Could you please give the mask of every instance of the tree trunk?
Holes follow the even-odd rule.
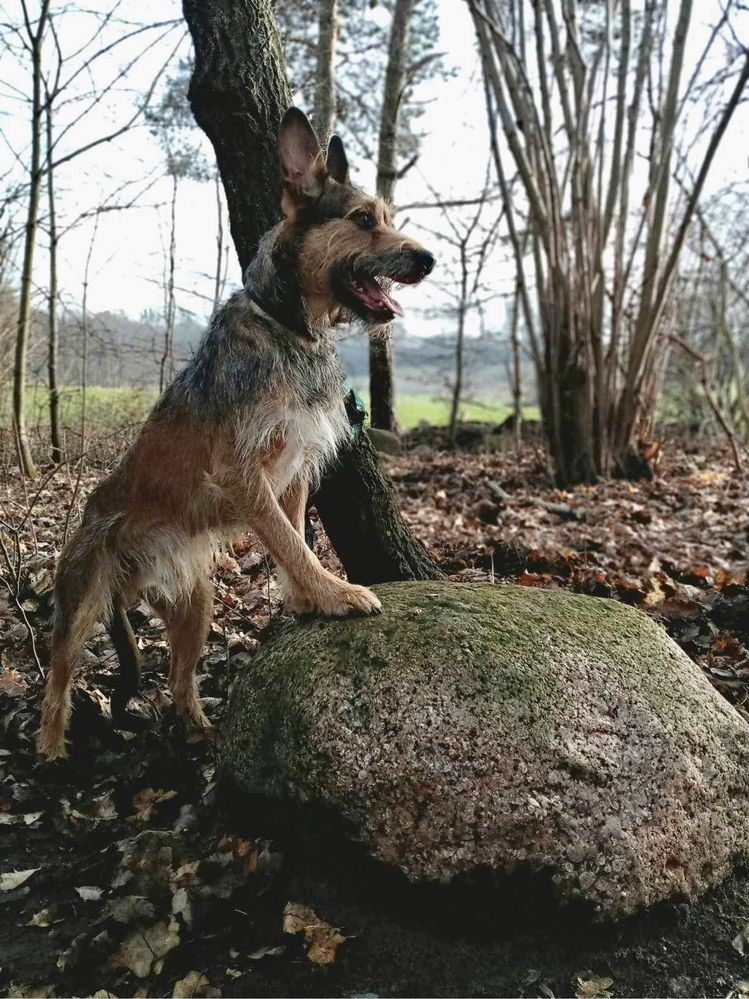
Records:
[[[195,63],[188,96],[196,119],[214,146],[226,196],[231,232],[243,272],[246,268],[263,233],[278,221],[281,198],[277,137],[280,120],[291,101],[271,0],[183,0],[183,10],[195,47]],[[392,491],[379,469],[369,440],[364,434],[342,453],[313,502],[350,578],[368,583],[378,579],[429,579],[440,573],[411,534],[397,511]]]
[[[449,423],[449,441],[451,449],[455,449],[458,418],[462,392],[464,360],[464,340],[465,318],[467,303],[468,266],[466,256],[467,249],[465,240],[460,244],[461,276],[460,297],[458,307],[458,320],[455,355],[455,378],[453,387],[450,418]]]
[[[20,467],[23,474],[29,477],[37,475],[26,431],[24,410],[27,354],[31,319],[31,303],[34,255],[37,236],[39,199],[42,180],[41,157],[42,108],[41,91],[42,77],[41,48],[49,7],[49,0],[43,0],[36,29],[33,33],[29,29],[32,64],[32,90],[31,151],[29,169],[29,190],[24,244],[13,378],[13,411],[14,427]]]
[[[216,172],[215,177],[217,220],[217,234],[216,238],[217,248],[217,257],[215,278],[213,310],[214,312],[219,308],[223,294],[224,280],[224,240],[223,207],[221,193],[221,183],[219,173]]]
[[[228,206],[231,235],[243,274],[253,256],[261,236],[280,219],[281,187],[277,147],[278,129],[281,117],[291,103],[291,93],[286,79],[282,48],[275,22],[271,0],[183,0],[183,12],[194,43],[194,67],[188,94],[192,110],[197,122],[213,144]]]
[[[56,221],[56,211],[52,149],[52,109],[48,101],[46,109],[47,173],[49,248],[48,330],[48,377],[51,459],[54,464],[62,462],[62,443],[60,426],[58,376],[58,347],[59,335],[57,305],[58,284],[57,265],[58,235]]]
[[[377,171],[377,194],[389,202],[393,201],[396,184],[400,112],[406,79],[409,27],[415,0],[396,0],[393,10],[380,125]],[[370,334],[369,351],[371,423],[375,427],[394,432],[396,428],[395,405],[393,332],[392,325],[386,329]]]
[[[373,427],[396,433],[397,425],[395,410],[393,326],[389,325],[383,329],[369,333],[370,419]]]
[[[522,442],[523,409],[522,404],[522,365],[519,332],[519,315],[521,291],[521,279],[519,275],[516,280],[511,326],[512,370],[512,389],[514,421],[513,426],[513,436],[515,449],[519,449]]]
[[[172,175],[172,192],[170,210],[170,237],[167,267],[167,283],[165,291],[164,340],[162,357],[160,363],[159,391],[162,392],[174,374],[174,332],[176,316],[175,289],[176,241],[176,206],[178,187],[178,177],[176,171]]]
[[[340,456],[338,466],[325,476],[314,498],[314,503],[331,541],[352,582],[367,584],[397,580],[420,580],[439,579],[442,574],[419,542],[414,539],[398,511],[392,487],[381,471],[377,455],[370,439],[360,424],[355,430],[350,445]],[[351,411],[352,395],[346,400],[350,416],[356,417]]]
[[[316,79],[314,100],[313,123],[323,150],[325,150],[335,123],[336,111],[335,70],[335,51],[337,31],[337,0],[320,0],[319,9]]]

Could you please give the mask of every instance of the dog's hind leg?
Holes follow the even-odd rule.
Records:
[[[211,619],[213,599],[212,585],[207,578],[199,578],[190,594],[173,602],[162,599],[150,601],[152,607],[165,623],[171,650],[171,662],[169,674],[169,684],[177,710],[187,716],[199,728],[204,730],[212,728],[200,703],[195,672],[207,637]]]
[[[106,552],[97,546],[89,547],[85,537],[79,536],[78,543],[74,539],[70,549],[61,559],[55,583],[55,616],[50,657],[38,739],[38,749],[49,761],[66,756],[65,738],[71,715],[70,687],[77,659],[82,647],[90,635],[96,622],[105,615],[110,598],[113,571]]]
[[[113,719],[117,722],[127,717],[126,707],[130,698],[136,695],[139,689],[141,662],[136,641],[121,594],[116,594],[112,602],[112,613],[106,626],[118,657],[120,674],[113,690],[111,699]]]

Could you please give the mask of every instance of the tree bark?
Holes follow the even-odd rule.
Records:
[[[176,317],[175,282],[176,252],[176,207],[178,188],[178,176],[176,170],[172,174],[172,191],[170,207],[170,236],[167,265],[167,281],[165,291],[164,330],[164,339],[162,356],[160,363],[159,392],[161,393],[174,375],[174,333]]]
[[[60,412],[58,378],[58,353],[59,337],[57,303],[58,287],[57,262],[58,239],[54,179],[54,171],[52,155],[53,147],[53,135],[52,108],[48,99],[46,108],[47,166],[48,219],[49,237],[49,278],[48,301],[48,376],[51,460],[55,465],[62,461],[62,442],[60,424]]]
[[[214,312],[220,307],[224,283],[224,241],[223,208],[221,193],[221,181],[217,171],[215,177],[217,220],[217,234],[216,238],[217,248],[217,256],[213,308]]]
[[[395,365],[393,341],[393,327],[390,325],[369,334],[369,371],[370,393],[370,413],[371,425],[376,428],[396,432],[394,369]]]
[[[323,150],[325,150],[334,127],[336,114],[335,70],[335,51],[337,32],[337,0],[320,0],[319,9],[316,79],[314,100],[313,123]]]
[[[380,124],[377,171],[377,194],[392,204],[397,178],[397,164],[400,112],[406,79],[409,31],[409,26],[415,0],[396,0],[393,11]],[[392,325],[370,335],[369,352],[371,421],[373,426],[393,432],[396,431],[393,335]]]
[[[371,441],[363,429],[355,430],[350,444],[340,457],[338,465],[324,478],[313,502],[351,582],[369,584],[397,580],[421,580],[438,579],[443,575],[420,543],[414,539],[398,511],[392,486],[382,473],[376,453]],[[356,417],[351,411],[352,395],[347,400],[350,416]]]
[[[511,328],[512,368],[512,388],[514,421],[513,428],[514,448],[519,449],[522,443],[523,406],[522,399],[523,384],[522,375],[522,364],[519,331],[519,315],[521,292],[521,283],[522,279],[519,274],[516,279],[515,292],[513,300]]]
[[[461,278],[455,354],[455,378],[453,386],[448,436],[451,449],[456,449],[456,435],[462,394],[464,359],[464,341],[465,317],[467,308],[468,290],[467,236],[460,245]]]
[[[49,0],[43,0],[35,32],[28,28],[32,65],[31,151],[29,170],[29,190],[24,244],[13,378],[13,419],[20,466],[23,474],[34,478],[36,471],[26,431],[24,410],[27,354],[31,319],[31,302],[34,256],[38,223],[38,213],[42,176],[41,160],[42,104],[41,90],[42,84],[42,42],[49,12]]]
[[[291,101],[271,0],[183,0],[183,10],[195,47],[194,71],[188,94],[195,118],[213,144],[226,196],[231,232],[243,272],[251,259],[261,236],[279,220],[281,193],[277,138],[279,122]],[[339,456],[336,465],[329,471],[322,489],[311,499],[350,579],[367,583],[386,580],[435,578],[440,572],[413,536],[398,512],[392,490],[379,469],[376,455],[364,431]]]
[[[252,258],[262,235],[279,220],[281,197],[280,169],[278,161],[277,138],[281,116],[291,104],[291,93],[286,79],[282,48],[275,22],[271,0],[183,0],[183,12],[193,40],[195,59],[188,95],[195,119],[213,145],[227,202],[232,238],[243,273]]]

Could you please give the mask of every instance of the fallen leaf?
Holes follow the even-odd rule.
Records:
[[[334,962],[338,947],[347,939],[319,917],[310,907],[290,902],[285,906],[283,914],[283,932],[290,934],[303,933],[309,944],[307,956],[312,963],[324,965]]]
[[[172,790],[166,791],[161,789],[145,788],[138,792],[133,799],[133,804],[136,810],[136,818],[142,822],[146,822],[150,820],[151,812],[156,805],[176,797],[176,791]]]
[[[0,891],[11,891],[23,884],[27,880],[41,868],[35,868],[26,870],[8,872],[4,874],[0,874]]]
[[[180,888],[174,894],[172,898],[172,904],[171,909],[173,916],[181,915],[185,923],[189,925],[192,919],[190,901],[188,893],[185,888]]]
[[[175,983],[172,995],[174,999],[190,999],[190,997],[221,997],[220,990],[212,987],[204,974],[198,971],[191,971],[186,976]]]
[[[127,924],[137,920],[150,918],[155,915],[155,910],[153,905],[146,897],[134,895],[128,895],[112,899],[107,902],[107,912],[111,918],[120,923]]]
[[[104,893],[104,889],[92,886],[83,886],[79,887],[76,887],[75,890],[83,901],[98,901]]]
[[[590,972],[582,972],[576,978],[576,990],[575,994],[578,999],[610,999],[611,995],[610,988],[613,984],[613,980],[607,977],[597,976]]]
[[[267,956],[278,956],[284,953],[287,948],[283,945],[273,946],[267,945],[256,949],[247,955],[250,960],[259,960]]]
[[[112,963],[130,970],[138,977],[145,978],[151,973],[158,974],[162,969],[164,956],[180,944],[179,928],[176,920],[172,918],[158,922],[148,929],[135,931],[128,936],[112,956]]]
[[[45,928],[50,927],[52,920],[52,912],[50,908],[46,908],[41,910],[32,916],[27,925]]]
[[[6,993],[7,999],[49,999],[55,995],[53,985],[37,985],[35,986],[11,986]]]
[[[749,943],[749,921],[744,926],[734,938],[732,941],[732,945],[736,951],[737,950],[740,955],[744,956],[747,943]]]
[[[27,689],[27,681],[23,675],[12,667],[6,666],[0,676],[0,693],[4,693],[11,696],[19,696],[25,693]]]
[[[242,861],[245,871],[249,874],[256,873],[258,864],[258,852],[254,845],[250,840],[242,839],[237,837],[232,839],[232,850],[235,856]]]
[[[324,922],[321,926],[305,930],[305,935],[310,944],[307,954],[308,959],[314,964],[325,965],[332,963],[335,959],[338,948],[347,939]]]

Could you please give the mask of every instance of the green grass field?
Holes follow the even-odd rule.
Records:
[[[86,393],[87,426],[90,431],[109,432],[128,424],[142,422],[159,393],[154,389],[90,387]],[[409,430],[423,421],[435,425],[446,425],[449,419],[450,405],[448,401],[438,399],[426,392],[405,391],[397,395],[397,414],[400,425]],[[509,404],[474,401],[461,405],[461,419],[499,423],[511,413]],[[27,426],[31,430],[48,426],[47,391],[45,387],[32,385],[27,388],[26,407]],[[76,432],[80,425],[82,394],[80,389],[71,387],[60,390],[62,425]],[[9,424],[10,398],[6,395],[0,408],[0,415],[5,426]],[[524,410],[526,418],[538,418],[538,407],[528,407]]]
[[[143,422],[159,393],[154,389],[91,387],[86,390],[86,422],[90,430],[107,432],[129,424]],[[49,426],[48,393],[45,386],[31,385],[27,388],[25,408],[28,429],[43,428]],[[60,395],[61,423],[75,432],[81,423],[82,393],[80,388],[61,388]],[[10,410],[10,400],[9,395],[2,400],[2,421],[7,424]]]
[[[413,428],[423,421],[436,426],[444,426],[449,422],[450,410],[450,403],[425,393],[404,392],[396,395],[396,407],[398,422],[407,429]],[[460,408],[460,420],[500,423],[513,411],[509,404],[502,403],[496,404],[476,401],[463,403]],[[526,418],[532,418],[534,414],[531,408],[526,408],[525,412]]]

